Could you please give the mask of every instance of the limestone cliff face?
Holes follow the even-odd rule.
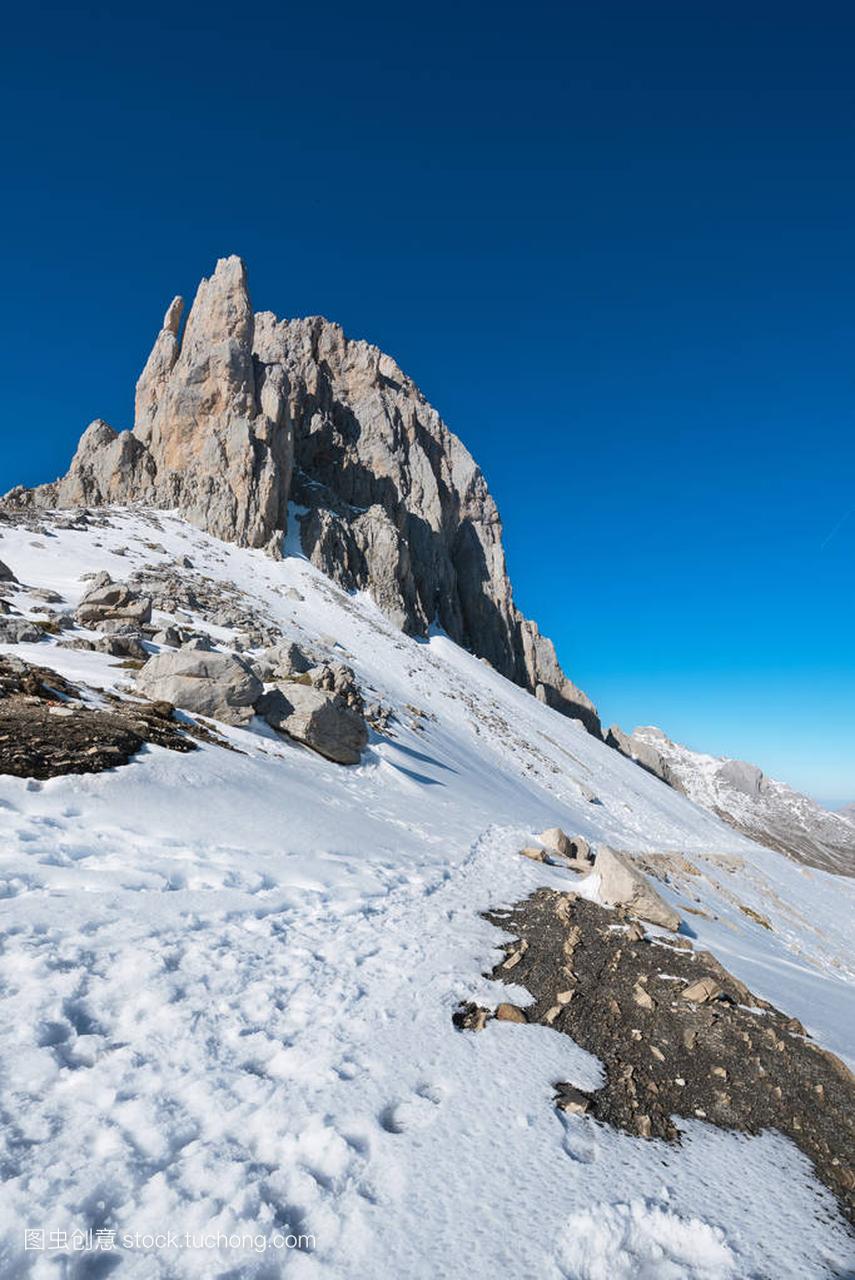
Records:
[[[312,562],[344,586],[368,590],[383,610],[407,633],[424,634],[433,623],[538,697],[600,732],[594,704],[564,676],[550,641],[516,610],[505,566],[500,518],[483,476],[468,451],[392,359],[366,342],[348,340],[339,326],[318,317],[280,321],[270,312],[253,313],[243,263],[235,257],[220,260],[212,277],[202,281],[181,335],[182,299],[173,300],[137,386],[134,430],[118,433],[99,419],[85,431],[66,477],[32,491],[14,490],[6,501],[30,505],[70,506],[140,502],[181,511],[192,523],[224,539],[255,547],[281,542],[289,497],[298,505],[302,546]]]

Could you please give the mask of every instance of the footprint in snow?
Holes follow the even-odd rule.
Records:
[[[381,1126],[387,1133],[399,1134],[426,1128],[436,1120],[439,1107],[443,1100],[443,1091],[437,1086],[425,1083],[418,1087],[412,1097],[388,1104],[383,1110],[378,1118]]]

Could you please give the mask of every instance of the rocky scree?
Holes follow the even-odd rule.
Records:
[[[621,909],[612,911],[573,894],[544,889],[508,911],[492,911],[484,917],[514,939],[502,945],[503,957],[487,977],[525,988],[534,999],[530,1006],[502,1005],[494,1012],[473,1004],[460,1006],[454,1020],[459,1029],[481,1030],[491,1019],[546,1025],[567,1036],[603,1061],[607,1079],[602,1089],[586,1095],[566,1081],[555,1081],[557,1107],[564,1112],[608,1123],[640,1137],[679,1141],[679,1128],[672,1116],[689,1118],[755,1134],[770,1127],[788,1136],[811,1160],[821,1181],[834,1193],[851,1222],[855,1222],[855,1080],[845,1064],[810,1040],[801,1024],[754,995],[707,952],[695,951],[688,939],[651,937]]]

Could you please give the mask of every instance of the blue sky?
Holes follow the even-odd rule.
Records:
[[[64,470],[81,429],[95,416],[130,426],[134,382],[172,293],[189,293],[219,255],[237,251],[247,260],[255,304],[288,315],[323,313],[393,353],[481,461],[500,506],[518,602],[554,637],[570,675],[596,699],[607,722],[655,723],[697,748],[746,757],[827,801],[855,800],[855,432],[855,11],[850,4],[599,2],[595,4],[349,5],[37,5],[6,14],[1,68],[5,311],[0,488],[51,478]]]

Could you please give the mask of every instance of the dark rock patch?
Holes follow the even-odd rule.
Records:
[[[75,773],[95,773],[127,763],[145,743],[154,743],[182,753],[195,749],[194,737],[210,739],[211,735],[193,724],[180,724],[173,719],[174,709],[170,703],[139,703],[104,694],[105,708],[83,705],[80,690],[54,672],[8,656],[0,656],[0,774],[39,779]]]
[[[573,895],[543,889],[507,913],[485,915],[490,922],[516,936],[489,977],[526,987],[536,1001],[524,1010],[527,1023],[542,1023],[566,1034],[604,1063],[607,1079],[603,1088],[585,1097],[566,1082],[556,1082],[556,1106],[589,1115],[638,1136],[678,1141],[680,1132],[672,1117],[684,1117],[750,1133],[774,1128],[791,1139],[812,1162],[819,1178],[835,1195],[852,1223],[855,1217],[855,1077],[840,1060],[811,1041],[801,1024],[754,995],[709,953],[643,935],[637,926],[628,928],[622,916]],[[458,1028],[480,1030],[476,1006],[464,1006],[454,1018]]]

